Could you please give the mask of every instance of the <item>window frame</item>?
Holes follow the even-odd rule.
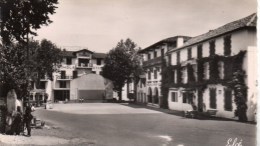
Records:
[[[171,102],[178,102],[178,92],[176,91],[172,91],[171,94]],[[174,96],[173,97],[173,95],[174,95]]]

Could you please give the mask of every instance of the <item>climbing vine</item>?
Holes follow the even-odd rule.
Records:
[[[247,95],[247,87],[244,80],[245,74],[242,68],[243,60],[246,51],[240,51],[237,55],[231,56],[224,56],[214,55],[207,57],[197,59],[197,81],[194,75],[194,70],[191,64],[186,64],[188,65],[182,66],[179,64],[172,66],[165,66],[162,72],[162,90],[164,96],[168,96],[169,88],[177,88],[181,87],[185,88],[196,89],[202,91],[210,84],[221,84],[229,87],[234,91],[235,101],[237,108],[235,111],[235,116],[238,116],[240,121],[246,121],[247,119],[246,115],[247,107],[246,103]],[[188,80],[187,84],[182,82],[182,72],[183,68],[187,68]],[[209,67],[209,72],[210,76],[209,79],[205,79],[204,66],[208,61]],[[219,62],[224,62],[224,78],[220,78]],[[177,72],[177,81],[173,82],[174,80],[174,72]]]
[[[245,76],[246,75],[244,70],[242,69],[243,59],[246,52],[245,51],[243,52],[239,52],[241,53],[234,57],[233,62],[233,67],[232,69],[233,75],[229,83],[230,88],[232,88],[234,92],[234,96],[235,98],[234,100],[237,107],[237,108],[235,111],[235,116],[236,116],[240,119],[238,120],[243,122],[247,121],[247,114],[246,116],[247,108],[248,108],[246,103],[247,103],[247,87],[244,80]]]

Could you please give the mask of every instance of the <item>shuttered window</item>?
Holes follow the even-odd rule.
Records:
[[[215,109],[216,109],[217,106],[216,101],[216,88],[210,88],[210,108]]]

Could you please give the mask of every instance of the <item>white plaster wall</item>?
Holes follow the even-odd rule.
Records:
[[[155,58],[154,57],[153,51],[151,51],[147,52],[149,53],[151,57],[149,58],[151,59]]]
[[[240,31],[233,33],[232,34],[231,39],[232,45],[231,43],[232,51],[232,55],[234,55],[238,53],[239,53],[240,50],[246,50],[247,48],[247,46],[256,46],[256,32],[254,32],[246,30],[240,30]]]
[[[184,43],[184,39],[182,37],[178,37],[177,40],[177,47],[181,47]]]
[[[192,46],[192,58],[196,59],[197,57],[197,46]]]
[[[161,55],[161,48],[160,46],[157,50],[156,48],[157,53],[157,57],[160,57]]]
[[[177,65],[177,56],[176,52],[172,52],[174,53],[171,53],[171,65]]]
[[[181,91],[180,89],[172,90],[170,88],[168,95],[168,101],[169,109],[174,110],[183,111],[192,110],[192,106],[191,105],[187,103],[183,103],[182,95],[180,91]],[[176,92],[177,91],[178,102],[172,102],[171,98],[172,92]]]
[[[46,100],[52,100],[53,99],[52,90],[52,81],[48,80],[46,83],[46,87],[45,91],[48,95],[48,99]]]
[[[188,55],[188,53],[187,49],[183,49],[181,50],[180,51],[180,61],[182,62],[183,61],[187,61],[188,57],[187,59]]]
[[[257,47],[248,47],[247,50],[246,58],[244,60],[246,65],[244,67],[248,69],[246,69],[247,75],[246,81],[248,88],[248,101],[247,106],[248,104],[247,116],[249,121],[256,121],[256,114],[257,96],[257,59]]]
[[[232,111],[225,111],[224,106],[224,88],[223,86],[218,84],[219,85],[208,85],[208,88],[206,88],[203,94],[203,102],[205,105],[206,110],[210,109],[210,99],[209,88],[216,88],[216,101],[217,107],[216,109],[218,110],[216,116],[221,117],[230,118],[230,119],[234,118],[234,112],[236,108],[236,106],[234,102],[234,96],[232,96]]]
[[[72,65],[75,65],[76,63],[76,58],[72,58]]]
[[[143,60],[146,61],[148,60],[148,55],[146,54],[142,54],[143,56]]]
[[[206,42],[202,44],[202,50],[203,54],[202,52],[202,57],[209,57],[209,42]]]
[[[224,38],[222,37],[218,38],[215,40],[215,54],[222,55],[224,55]],[[209,48],[208,49],[209,51]]]

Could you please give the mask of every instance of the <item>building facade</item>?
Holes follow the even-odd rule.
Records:
[[[230,85],[242,74],[246,74],[241,79],[243,83],[239,84],[245,89],[245,103],[247,106],[246,114],[249,121],[255,121],[256,105],[256,85],[257,81],[256,62],[257,58],[256,35],[256,14],[252,14],[252,15],[230,23],[193,38],[188,38],[179,44],[171,46],[170,48],[163,51],[165,53],[164,58],[167,63],[166,69],[168,72],[166,79],[167,90],[168,92],[167,97],[169,109],[183,111],[191,110],[195,107],[198,112],[205,112],[209,110],[217,110],[216,116],[228,118],[232,119],[235,118],[234,114],[237,108],[236,101],[236,96],[238,92],[234,85]],[[147,101],[149,103],[153,103],[158,104],[157,97],[152,97],[157,95],[157,88],[158,90],[158,96],[162,95],[160,88],[161,72],[160,64],[161,60],[155,57],[161,56],[154,50],[163,50],[163,46],[170,46],[166,43],[162,43],[161,47],[157,44],[140,51],[144,56],[143,68],[146,70],[146,86],[141,86],[142,82],[139,82],[137,97],[139,102]],[[146,98],[148,100],[142,100],[142,98]],[[145,94],[140,93],[145,92]]]
[[[113,98],[113,94],[112,92],[113,86],[111,82],[107,79],[103,78],[102,73],[102,68],[104,65],[104,59],[107,54],[101,53],[95,53],[87,49],[83,49],[78,51],[68,51],[64,50],[61,52],[62,60],[60,65],[58,68],[59,72],[53,73],[53,82],[47,77],[41,80],[40,85],[37,90],[35,86],[34,86],[30,96],[30,101],[40,101],[42,102],[48,100],[58,101],[73,100],[85,99],[86,100],[101,100]]]
[[[245,74],[244,80],[247,87],[247,103],[248,108],[247,113],[248,120],[254,120],[254,111],[256,96],[256,65],[251,63],[256,61],[257,48],[256,47],[256,13],[245,18],[232,22],[201,35],[190,39],[182,46],[168,51],[167,54],[169,57],[169,64],[171,65],[173,77],[172,81],[173,83],[172,88],[169,89],[168,98],[169,108],[175,110],[187,110],[191,109],[191,104],[196,105],[198,111],[204,112],[210,109],[217,110],[217,117],[234,118],[234,113],[236,109],[234,89],[230,87],[229,81],[230,83],[235,76],[234,74],[239,68],[246,73]]]
[[[159,107],[161,100],[160,101],[161,93],[161,80],[162,60],[163,59],[166,52],[173,48],[181,46],[186,41],[191,37],[181,36],[175,36],[177,37],[168,38],[160,41],[138,52],[143,55],[142,66],[145,70],[145,74],[141,76],[141,80],[138,84],[137,93],[136,97],[138,102],[147,103],[150,105]]]

